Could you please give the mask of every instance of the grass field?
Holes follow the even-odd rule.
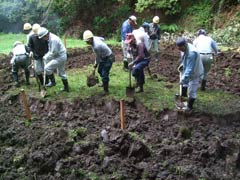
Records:
[[[122,64],[118,63],[114,63],[110,75],[110,86],[109,88],[110,92],[108,96],[103,96],[103,91],[102,87],[95,86],[89,88],[86,84],[87,77],[93,70],[93,66],[87,66],[81,69],[75,69],[67,70],[68,77],[70,89],[70,93],[59,93],[60,89],[63,85],[60,79],[56,76],[57,83],[56,87],[48,88],[47,92],[48,96],[44,100],[63,101],[71,101],[78,97],[84,99],[97,95],[101,96],[104,98],[113,98],[117,100],[123,99],[127,100],[131,100],[126,95],[126,88],[128,85],[128,73],[122,70]],[[160,112],[166,109],[175,109],[175,94],[179,91],[179,87],[177,83],[171,83],[163,81],[158,81],[155,79],[151,79],[146,72],[146,83],[144,87],[145,90],[144,93],[135,93],[135,98],[142,103],[150,110],[156,112]],[[235,106],[240,101],[240,97],[228,94],[224,92],[215,90],[204,92],[198,91],[198,98],[195,104],[194,104],[196,111],[208,113],[216,115],[223,115],[236,112],[240,108]],[[22,86],[26,89],[26,93],[41,98],[37,86],[36,81],[33,77],[31,80],[32,83],[30,87]],[[11,91],[10,93],[18,94],[21,88]]]
[[[7,54],[12,50],[14,42],[16,41],[20,41],[26,44],[27,39],[25,34],[11,34],[13,33],[6,34],[0,33],[0,53]],[[75,39],[66,37],[66,44],[67,48],[77,48],[75,47],[82,48],[87,46],[87,45],[83,40],[79,39]],[[106,40],[107,45],[108,44],[115,45],[120,45],[120,43],[115,41],[116,40],[111,39],[110,40]],[[64,43],[64,37],[61,37],[61,38]]]

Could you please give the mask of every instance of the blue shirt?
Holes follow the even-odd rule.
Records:
[[[202,62],[200,59],[200,58],[199,54],[196,49],[192,44],[188,43],[187,46],[186,52],[183,53],[181,60],[182,60],[183,70],[183,74],[181,80],[184,83],[182,84],[186,84],[190,81],[198,77],[201,77],[203,74],[203,67]]]
[[[121,34],[121,38],[124,42],[126,38],[126,36],[127,33],[132,33],[133,30],[128,20],[129,19],[125,20],[123,24],[122,23]]]

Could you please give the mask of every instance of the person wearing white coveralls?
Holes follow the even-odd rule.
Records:
[[[193,42],[193,44],[196,48],[200,54],[200,57],[202,61],[204,69],[204,74],[203,79],[201,83],[201,90],[203,91],[206,89],[207,75],[211,68],[211,67],[213,60],[213,54],[217,55],[218,51],[218,47],[215,41],[210,37],[209,37],[204,29],[200,29],[198,32],[198,36]]]
[[[180,81],[180,85],[181,83],[183,88],[182,92],[183,94],[187,94],[187,89],[188,91],[188,100],[187,107],[183,107],[184,111],[192,111],[194,102],[197,97],[197,91],[199,83],[200,78],[202,78],[203,74],[203,65],[198,52],[196,48],[191,44],[186,42],[185,38],[178,38],[176,42],[177,47],[180,52],[181,50],[181,65],[180,65],[182,72],[182,76]]]
[[[54,34],[48,31],[46,28],[42,27],[38,30],[38,37],[48,41],[49,50],[48,51],[44,56],[43,59],[45,61],[45,65],[44,69],[49,77],[53,86],[55,85],[55,82],[53,74],[55,69],[59,70],[58,71],[58,74],[61,78],[64,86],[65,87],[60,90],[63,91],[69,92],[69,87],[67,77],[65,70],[65,65],[67,60],[67,56],[66,49],[60,38]]]

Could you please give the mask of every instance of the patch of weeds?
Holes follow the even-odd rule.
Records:
[[[25,125],[26,127],[30,127],[31,123],[31,120],[27,119],[25,119]]]
[[[183,176],[184,172],[183,174],[183,170],[181,166],[177,166],[175,170],[176,174],[180,176]]]
[[[98,154],[101,161],[103,161],[105,154],[105,147],[103,143],[101,143],[98,148]]]
[[[224,73],[225,77],[230,78],[232,76],[232,72],[230,68],[229,67],[224,69]]]
[[[86,135],[87,129],[83,127],[81,127],[76,129],[70,130],[69,129],[68,136],[70,141],[76,141],[76,138],[79,137],[84,137]]]
[[[190,139],[191,137],[191,131],[188,127],[184,126],[180,127],[180,128],[179,132],[181,137],[185,139]]]
[[[144,137],[142,137],[136,133],[134,132],[129,132],[130,136],[133,140],[140,141],[144,143],[145,143],[145,140],[142,138]]]
[[[89,171],[88,175],[87,175],[90,180],[99,180],[99,179],[96,173],[90,172]]]
[[[142,176],[142,180],[147,180],[149,175],[149,172],[146,170],[144,170]]]

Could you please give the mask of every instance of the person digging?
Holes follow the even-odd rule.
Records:
[[[115,60],[115,58],[113,54],[111,49],[109,48],[105,42],[103,42],[103,38],[95,36],[93,36],[93,34],[90,30],[86,30],[83,34],[83,39],[87,44],[91,45],[92,49],[96,56],[95,65],[94,63],[94,68],[97,68],[98,66],[98,72],[102,80],[103,88],[103,89],[106,94],[109,93],[109,75],[112,65],[112,64]]]
[[[47,41],[48,41],[49,50],[48,51],[43,57],[43,60],[45,64],[44,69],[44,70],[48,76],[51,81],[48,87],[55,86],[56,84],[54,76],[54,70],[57,69],[58,71],[58,75],[61,77],[64,87],[60,90],[63,91],[69,92],[69,86],[67,76],[65,70],[65,65],[67,60],[67,56],[66,49],[60,38],[54,34],[50,32],[45,28],[44,27],[40,27],[38,31],[38,37]]]
[[[186,41],[185,38],[178,38],[176,42],[176,45],[179,51],[181,51],[181,64],[179,70],[180,71],[181,70],[182,71],[181,75],[180,84],[182,87],[182,96],[186,96],[188,90],[188,99],[187,106],[181,109],[185,112],[189,112],[193,109],[193,105],[195,100],[197,96],[197,91],[200,79],[203,75],[203,65],[198,52],[194,46]]]
[[[150,55],[144,43],[144,37],[140,35],[138,35],[135,37],[133,33],[129,33],[127,34],[127,38],[125,41],[128,45],[129,43],[129,48],[128,50],[131,55],[132,53],[132,56],[134,60],[128,64],[130,70],[131,68],[132,74],[136,80],[136,92],[139,93],[144,92],[143,86],[145,82],[144,68],[149,65],[150,59]]]
[[[29,79],[30,73],[29,68],[28,70],[29,62],[29,53],[26,46],[21,42],[17,41],[16,41],[13,46],[13,48],[10,54],[12,55],[12,57],[10,61],[10,63],[12,66],[12,72],[13,78],[15,82],[15,87],[20,87],[19,78],[18,74],[19,68],[23,68],[24,70],[26,82],[26,85],[30,85]]]

